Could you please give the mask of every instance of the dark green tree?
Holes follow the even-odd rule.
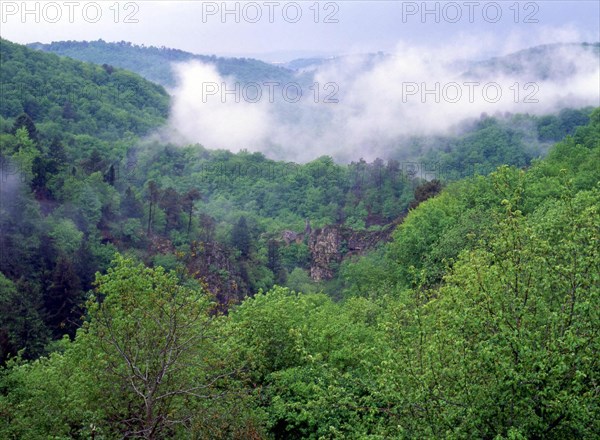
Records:
[[[62,108],[62,115],[63,119],[74,120],[76,119],[77,115],[75,111],[71,102],[67,100],[64,104]]]
[[[199,217],[199,221],[201,233],[201,239],[206,242],[213,242],[214,238],[216,226],[216,222],[214,218],[207,214],[201,213]]]
[[[12,133],[15,134],[19,128],[23,128],[24,127],[27,131],[30,139],[35,142],[39,140],[37,128],[32,118],[26,113],[22,113],[17,117],[15,121],[12,129]]]
[[[52,333],[55,338],[59,338],[66,334],[73,337],[77,328],[80,324],[80,318],[82,314],[82,307],[83,294],[79,277],[78,277],[73,263],[65,257],[60,257],[57,263],[52,276],[52,282],[45,292],[44,297],[45,320]]]
[[[276,240],[270,239],[267,244],[267,267],[273,272],[277,284],[282,285],[286,282],[286,272],[283,267],[281,261],[280,248],[279,242]]]
[[[238,221],[234,226],[232,232],[232,245],[240,251],[242,258],[247,258],[250,256],[251,242],[251,238],[249,230],[245,216],[241,216]]]
[[[184,211],[188,214],[187,233],[189,236],[192,221],[192,217],[194,205],[194,201],[201,199],[202,195],[200,191],[196,188],[192,188],[186,193],[182,199],[182,207]]]
[[[88,174],[99,171],[103,171],[105,167],[105,162],[102,156],[98,150],[94,149],[90,155],[89,158],[83,161],[83,167]]]
[[[181,209],[181,199],[175,188],[169,187],[163,191],[162,196],[159,200],[158,206],[165,211],[166,219],[164,230],[165,234],[172,229],[176,229],[179,225]]]
[[[108,171],[104,174],[104,181],[108,183],[109,185],[114,186],[116,178],[115,168],[113,164],[112,163],[109,167]]]
[[[154,180],[150,180],[147,185],[148,191],[148,199],[149,203],[148,214],[148,218],[147,235],[150,235],[152,230],[152,226],[154,218],[154,211],[158,202],[160,195],[160,189]]]
[[[31,284],[25,283],[15,284],[0,272],[0,365],[3,365],[9,356],[16,356],[19,350],[25,349],[21,357],[28,359],[34,359],[43,353],[44,347],[48,341],[48,332],[39,314],[35,298],[37,297],[35,289]]]
[[[416,187],[414,193],[414,200],[409,204],[409,209],[414,209],[421,203],[430,198],[438,194],[442,190],[442,185],[440,181],[436,179],[429,181],[424,183]]]
[[[122,199],[120,205],[121,213],[124,218],[141,218],[143,215],[143,206],[140,200],[139,200],[131,186],[128,186]]]

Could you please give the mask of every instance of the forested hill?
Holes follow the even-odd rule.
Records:
[[[598,307],[600,287],[600,108],[566,109],[550,115],[506,114],[465,122],[465,132],[455,137],[414,139],[406,147],[417,159],[405,162],[392,158],[338,164],[326,155],[305,164],[277,162],[259,153],[210,150],[200,145],[176,146],[142,136],[165,121],[169,100],[163,88],[127,71],[58,57],[1,40],[2,109],[0,123],[0,439],[127,438],[143,434],[147,438],[327,439],[442,438],[526,439],[597,439],[600,429]]]
[[[465,60],[460,61],[465,70],[464,77],[473,79],[478,77],[487,78],[491,76],[508,75],[521,75],[526,74],[529,81],[541,81],[551,79],[562,79],[576,72],[578,66],[572,61],[581,55],[600,58],[600,43],[554,43],[527,48],[510,54],[477,61]],[[295,71],[310,71],[325,66],[346,63],[351,56],[342,56],[323,58],[308,58],[294,59],[281,65]],[[377,63],[394,56],[380,52],[363,55],[361,69],[368,69]],[[358,60],[354,59],[353,64]]]
[[[39,125],[43,125],[48,137],[59,136],[65,132],[76,135],[88,135],[98,139],[115,140],[124,138],[127,134],[142,135],[164,122],[169,110],[169,97],[162,87],[146,80],[134,73],[108,65],[103,66],[82,62],[35,50],[0,39],[0,82],[2,89],[2,98],[0,102],[0,117],[11,120],[24,112]]]
[[[59,257],[53,271],[45,258],[30,258],[18,247],[11,249],[11,258],[31,264],[21,278],[3,268],[0,278],[1,331],[4,355],[24,346],[23,356],[9,359],[0,371],[0,438],[122,438],[138,432],[152,432],[147,438],[350,439],[597,439],[600,432],[598,305],[600,288],[600,168],[600,109],[594,110],[588,123],[554,146],[547,157],[526,170],[503,165],[493,173],[456,182],[414,208],[395,232],[393,242],[368,256],[343,265],[339,302],[322,293],[310,293],[310,285],[298,284],[298,293],[278,285],[250,297],[221,314],[194,269],[166,272],[160,263],[148,268],[139,262],[139,249],[124,250],[128,257],[116,256],[108,270],[96,275],[93,291],[84,306],[76,271],[82,257],[88,265],[103,252],[82,247],[81,233],[72,220],[56,214],[35,224],[31,215],[9,229],[12,234],[38,232],[38,246]],[[173,191],[149,184],[146,206],[156,210],[155,226],[186,218],[173,216]],[[242,266],[256,271],[256,251],[247,222],[241,219],[232,228]],[[101,212],[90,203],[90,187],[118,201],[115,191],[92,174],[81,181],[82,215],[98,220]],[[214,248],[209,221],[187,253],[175,252],[182,264],[198,257],[209,265],[216,263],[209,251]],[[131,241],[142,238],[134,231],[145,207],[131,190],[123,196],[122,215],[134,215],[123,229]],[[84,325],[76,332],[64,315],[78,301]],[[47,344],[48,329],[57,339],[69,326],[73,337]],[[151,175],[170,169],[167,150]],[[277,245],[263,254],[264,261],[277,261]],[[18,238],[31,249],[36,239],[21,234]],[[45,309],[36,303],[36,293],[47,301]],[[215,276],[227,276],[223,268],[215,269]],[[249,198],[247,209],[257,209]],[[21,202],[33,214],[31,203]]]
[[[556,43],[528,48],[509,55],[489,59],[474,63],[465,75],[472,78],[480,76],[484,77],[492,72],[497,74],[516,75],[526,74],[530,80],[535,81],[564,79],[577,71],[577,65],[572,61],[576,58],[567,59],[571,57],[589,56],[598,59],[597,63],[600,63],[600,43],[576,43],[564,44]]]
[[[109,43],[102,40],[95,41],[70,41],[54,42],[49,44],[35,43],[27,45],[31,48],[98,64],[108,64],[130,70],[137,73],[150,80],[167,87],[174,86],[176,82],[171,64],[179,62],[185,62],[194,60],[214,64],[221,76],[232,76],[240,81],[247,82],[277,81],[284,82],[289,82],[295,72],[254,59],[242,58],[228,58],[194,54],[176,49],[140,46],[127,42]]]

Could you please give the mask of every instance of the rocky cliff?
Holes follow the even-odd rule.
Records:
[[[390,240],[392,232],[402,220],[402,217],[378,231],[356,231],[348,227],[337,225],[330,225],[312,231],[308,240],[308,244],[311,255],[310,275],[313,280],[318,281],[328,280],[334,277],[340,262],[344,259],[351,256],[361,254],[374,248],[378,243]]]

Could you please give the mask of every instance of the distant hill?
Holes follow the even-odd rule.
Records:
[[[393,56],[382,52],[376,52],[378,53],[373,53],[337,56],[324,58],[315,57],[309,58],[300,58],[281,64],[284,67],[299,72],[308,72],[316,70],[323,66],[333,65],[337,64],[344,63],[351,59],[359,70],[367,70],[384,60]]]
[[[570,54],[574,56],[581,55],[595,56],[600,61],[600,43],[574,43],[570,44],[553,44],[537,46],[519,51],[515,53],[474,63],[464,76],[469,77],[484,77],[492,73],[510,75],[527,75],[532,80],[540,80],[563,79],[576,73],[577,67],[574,60],[566,60],[565,57]]]
[[[349,60],[356,71],[369,70],[382,61],[398,55],[387,54],[382,52],[331,57],[298,58],[284,63],[272,64],[249,58],[228,58],[211,55],[200,55],[171,48],[137,45],[127,42],[110,43],[102,40],[96,41],[69,41],[53,42],[49,44],[35,43],[28,44],[30,48],[97,64],[105,64],[129,70],[138,74],[149,80],[169,88],[175,86],[176,80],[172,68],[172,63],[185,62],[194,60],[214,64],[221,76],[232,76],[242,82],[253,82],[278,81],[282,83],[296,81],[302,84],[311,84],[314,71],[322,67],[345,63]],[[461,62],[464,70],[463,77],[473,79],[487,77],[500,74],[527,74],[530,81],[567,77],[575,73],[577,67],[574,61],[579,53],[600,56],[600,43],[584,44],[555,44],[533,47],[511,54],[486,60]],[[573,54],[573,60],[565,61],[565,54]]]
[[[195,60],[202,62],[215,64],[219,73],[223,76],[233,76],[241,82],[255,82],[274,81],[287,82],[291,81],[295,74],[292,70],[277,66],[254,59],[244,58],[227,58],[195,54],[176,49],[141,46],[126,42],[111,43],[100,40],[88,42],[84,41],[69,41],[55,42],[48,44],[36,43],[28,44],[30,48],[97,64],[106,64],[133,71],[147,79],[167,87],[175,87],[176,80],[171,67],[171,63],[184,62]]]
[[[89,135],[106,140],[115,140],[129,133],[143,135],[164,122],[168,115],[169,107],[169,97],[164,88],[145,79],[134,73],[106,65],[100,66],[33,50],[0,38],[0,83],[2,87],[2,98],[0,102],[0,117],[10,120],[25,112],[37,123],[47,123],[52,125],[52,131],[57,134],[64,132]]]
[[[572,59],[565,63],[565,56],[571,54],[575,60],[576,55],[588,55],[598,57],[600,63],[600,43],[571,43],[567,44],[557,43],[532,47],[507,55],[480,61],[461,61],[459,65],[464,69],[464,77],[475,78],[501,74],[508,75],[527,75],[532,80],[543,80],[563,78],[573,75],[576,71],[577,67]],[[346,55],[335,57],[321,58],[317,57],[309,58],[298,58],[280,65],[286,68],[296,71],[312,71],[324,66],[346,63],[350,60],[362,70],[367,70],[379,62],[402,55],[396,55],[379,52],[359,55]]]

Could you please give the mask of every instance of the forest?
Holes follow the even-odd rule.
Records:
[[[43,52],[0,39],[0,439],[188,438],[193,439],[592,439],[600,437],[600,107],[566,108],[551,114],[485,114],[465,124],[459,135],[409,138],[397,157],[339,164],[327,155],[302,164],[272,160],[260,152],[212,150],[200,145],[179,146],[152,135],[168,118],[170,97],[162,86],[113,64],[95,64]],[[220,61],[222,66],[242,64],[252,75],[277,74],[250,61]],[[181,57],[186,53],[153,48],[153,56]],[[100,42],[93,42],[94,51],[110,50]],[[168,87],[165,72],[152,72]]]

